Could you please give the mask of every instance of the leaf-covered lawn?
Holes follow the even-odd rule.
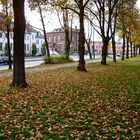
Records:
[[[111,63],[106,66],[102,66],[99,64],[89,64],[87,67],[89,72],[85,73],[76,71],[76,67],[49,71],[43,72],[45,71],[27,75],[27,79],[29,84],[29,87],[25,89],[12,89],[8,86],[10,83],[11,77],[7,78],[0,78],[0,139],[11,139],[16,140],[29,139],[33,140],[40,139],[48,140],[49,139],[57,140],[74,139],[80,139],[84,140],[88,139],[112,140],[112,139],[119,140],[131,140],[133,139],[140,140],[140,62],[140,58],[134,61],[118,62],[115,64]]]

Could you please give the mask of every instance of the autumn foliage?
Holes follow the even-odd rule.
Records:
[[[124,62],[119,62],[116,64],[110,63],[110,66],[102,66],[99,64],[88,64],[88,73],[76,72],[75,67],[46,71],[33,72],[27,75],[28,83],[30,83],[28,88],[20,89],[12,89],[8,87],[10,77],[1,77],[0,80],[0,139],[71,139],[106,139],[104,140],[113,139],[139,139],[140,129],[139,119],[140,113],[140,63],[140,57],[138,57],[134,60],[128,60]]]

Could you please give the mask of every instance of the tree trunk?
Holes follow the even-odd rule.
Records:
[[[136,45],[134,45],[134,51],[133,49],[134,53],[134,57],[136,57],[136,53],[135,55],[136,50],[135,52]]]
[[[48,60],[48,63],[51,63],[50,54],[49,49],[49,45],[48,44],[46,32],[45,25],[42,13],[42,10],[39,4],[39,3],[38,1],[38,6],[41,20],[43,29],[44,36],[46,47]]]
[[[7,41],[8,49],[8,53],[9,65],[9,69],[12,69],[11,54],[10,41],[10,37],[9,36],[10,30],[9,25],[6,25],[7,31]]]
[[[140,44],[139,46],[139,56],[140,54]]]
[[[127,41],[126,54],[126,59],[129,59],[129,37],[127,37],[126,41],[127,39]]]
[[[65,51],[66,59],[69,60],[70,47],[69,38],[69,31],[68,27],[64,27],[65,31]]]
[[[133,57],[133,52],[132,45],[132,41],[130,41],[130,45],[131,57]]]
[[[15,87],[21,87],[19,88],[27,87],[27,85],[25,76],[25,72],[24,55],[24,42],[25,28],[26,24],[25,24],[24,7],[24,0],[13,0],[14,19],[14,61],[13,76],[13,80],[11,85]]]
[[[107,50],[108,46],[108,42],[109,44],[108,38],[104,37],[103,40],[102,54],[102,58],[101,63],[102,65],[106,65],[106,60],[107,52],[108,48]]]
[[[122,52],[122,56],[121,60],[124,60],[125,50],[125,35],[123,31],[123,41]]]
[[[90,40],[89,43],[86,39],[87,49],[88,47],[89,58],[92,59],[92,56],[90,46]]]
[[[116,62],[116,46],[115,37],[113,35],[112,40],[112,44],[113,56],[113,62]]]
[[[138,53],[137,54],[138,50],[138,45],[136,48],[136,57]]]
[[[7,37],[6,35],[7,39],[8,51],[9,66],[9,69],[12,69],[11,54],[10,41],[10,35],[9,37],[10,33],[10,24],[8,20],[8,23],[6,25],[7,33]],[[10,16],[8,14],[8,8],[6,4],[6,17]]]
[[[78,53],[79,51],[79,62],[77,68],[77,70],[82,71],[87,71],[85,67],[85,59],[84,61],[85,48],[84,43],[85,45],[85,41],[84,26],[84,6],[80,2],[80,12],[79,19],[80,25],[79,40]]]
[[[70,44],[69,31],[68,18],[68,13],[67,9],[64,9],[63,14],[64,30],[65,34],[65,51],[66,59],[69,60],[70,48]],[[67,7],[67,6],[66,5],[66,7]]]
[[[93,55],[94,60],[95,58],[95,50],[94,39],[93,42],[92,47]]]

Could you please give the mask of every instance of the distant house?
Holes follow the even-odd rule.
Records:
[[[27,55],[31,55],[32,49],[32,44],[35,43],[37,48],[37,55],[40,55],[41,54],[41,50],[42,46],[44,43],[44,36],[40,33],[42,32],[38,31],[34,28],[28,23],[29,24],[26,24],[25,39],[26,53]]]
[[[90,42],[90,49],[92,54],[93,52],[94,51],[95,54],[99,54],[100,55],[102,53],[102,42],[101,41],[95,41],[94,42],[92,41]],[[85,43],[85,54],[87,54],[88,52],[87,44]],[[93,48],[93,43],[94,43],[94,48]],[[94,49],[94,50],[93,50]]]
[[[37,47],[37,55],[40,55],[41,53],[41,49],[42,45],[44,42],[44,38],[40,31],[38,31],[28,23],[26,23],[25,39],[25,51],[26,55],[31,55],[32,53],[32,44],[35,43]],[[4,52],[7,41],[6,35],[6,33],[7,35],[6,30],[4,22],[4,18],[2,17],[4,17],[2,13],[0,13],[0,52]],[[11,52],[13,55],[13,35],[14,37],[13,30],[13,21],[11,24],[10,36],[10,40]]]
[[[122,54],[122,43],[118,42],[116,42],[116,54]]]
[[[65,33],[63,28],[57,28],[50,32],[47,32],[47,37],[49,45],[49,46],[51,49],[63,54],[65,51],[65,43],[64,45],[65,41]],[[76,27],[75,29],[72,29],[72,41],[70,47],[70,54],[73,54],[78,52],[78,45],[79,35],[79,31]]]
[[[102,41],[95,41],[94,44],[94,50],[95,54],[101,55],[102,53],[102,44],[103,46]],[[116,41],[116,54],[122,54],[122,44],[121,43],[117,43]],[[111,43],[108,51],[109,52],[112,54],[113,54]],[[91,53],[93,50],[93,42],[91,42],[90,45]],[[85,42],[85,51],[88,52],[87,45]]]

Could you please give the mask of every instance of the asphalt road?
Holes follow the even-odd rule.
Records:
[[[30,67],[37,66],[43,63],[43,61],[42,57],[28,57],[30,58],[25,58],[25,67]],[[6,65],[0,64],[0,70],[4,70],[8,69],[8,65]],[[79,57],[76,55],[71,56],[69,57],[72,58],[74,61],[78,61]],[[89,55],[85,55],[85,59],[89,59]],[[96,56],[96,58],[100,58],[100,56]]]
[[[25,60],[25,67],[30,67],[37,66],[43,63],[43,60],[39,59],[41,60],[36,59],[38,60],[34,60],[34,58],[27,60]],[[8,69],[8,65],[5,65],[1,64],[0,66],[0,70],[4,70]]]

